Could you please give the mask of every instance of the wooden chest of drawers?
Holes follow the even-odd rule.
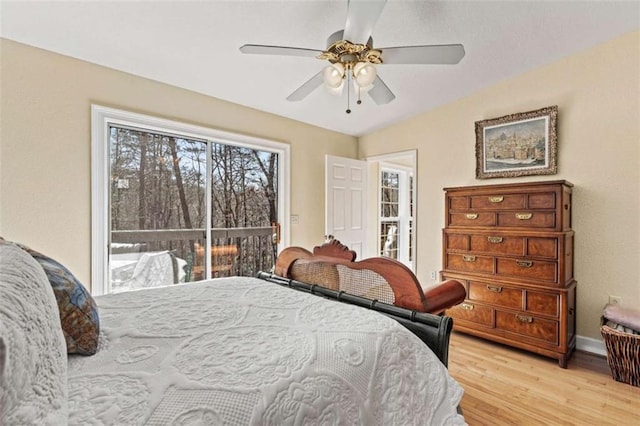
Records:
[[[571,228],[571,204],[572,184],[565,181],[550,181],[529,183],[445,188],[445,227],[443,231],[443,279],[457,279],[465,284],[467,291],[465,302],[446,312],[454,318],[454,329],[558,359],[560,366],[564,368],[575,347],[575,313],[576,283],[573,277],[573,248],[574,234]]]

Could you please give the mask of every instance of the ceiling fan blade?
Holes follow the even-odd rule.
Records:
[[[465,51],[462,44],[453,44],[449,45],[431,45],[413,46],[382,48],[382,59],[384,64],[457,64],[465,56]]]
[[[301,48],[292,47],[274,46],[264,45],[246,44],[240,47],[240,52],[247,54],[255,54],[276,55],[293,56],[312,57],[314,58],[323,52],[321,50]]]
[[[381,105],[386,104],[394,100],[396,96],[393,93],[378,75],[374,81],[373,86],[368,92],[369,96],[373,99],[376,104]]]
[[[321,70],[287,97],[286,99],[289,101],[301,101],[311,93],[318,87],[323,84],[323,71]]]
[[[343,39],[358,44],[366,44],[372,33],[373,28],[379,17],[385,5],[386,0],[350,0],[348,4],[347,17],[344,30]]]

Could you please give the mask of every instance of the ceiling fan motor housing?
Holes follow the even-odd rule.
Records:
[[[340,62],[346,66],[350,67],[359,62],[367,62],[375,64],[382,64],[381,51],[373,48],[373,40],[370,36],[366,44],[356,44],[343,39],[344,30],[339,30],[332,34],[327,40],[327,50],[317,56],[318,59],[327,60],[332,63]]]

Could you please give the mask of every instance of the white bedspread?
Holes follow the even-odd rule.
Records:
[[[236,277],[97,297],[101,322],[100,348],[97,354],[90,357],[69,355],[69,424],[149,424],[297,425],[302,424],[427,425],[464,424],[464,419],[455,412],[463,392],[434,354],[416,337],[390,318],[368,310],[328,300],[253,278]]]

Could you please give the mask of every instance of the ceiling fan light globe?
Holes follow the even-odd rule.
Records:
[[[342,85],[343,81],[344,71],[344,67],[340,64],[336,63],[326,67],[323,71],[323,77],[325,85],[328,89],[333,89],[337,88]]]
[[[373,64],[366,62],[358,62],[355,66],[353,70],[354,81],[355,80],[362,90],[367,87],[371,86],[375,80],[377,73],[375,66]]]
[[[353,84],[355,91],[356,89],[356,94],[359,89],[360,93],[365,93],[372,89],[373,88],[373,84],[372,84],[365,86],[360,86],[358,82],[354,79]]]
[[[328,92],[335,96],[341,96],[345,85],[343,80],[341,84],[340,84],[336,87],[327,87]]]

